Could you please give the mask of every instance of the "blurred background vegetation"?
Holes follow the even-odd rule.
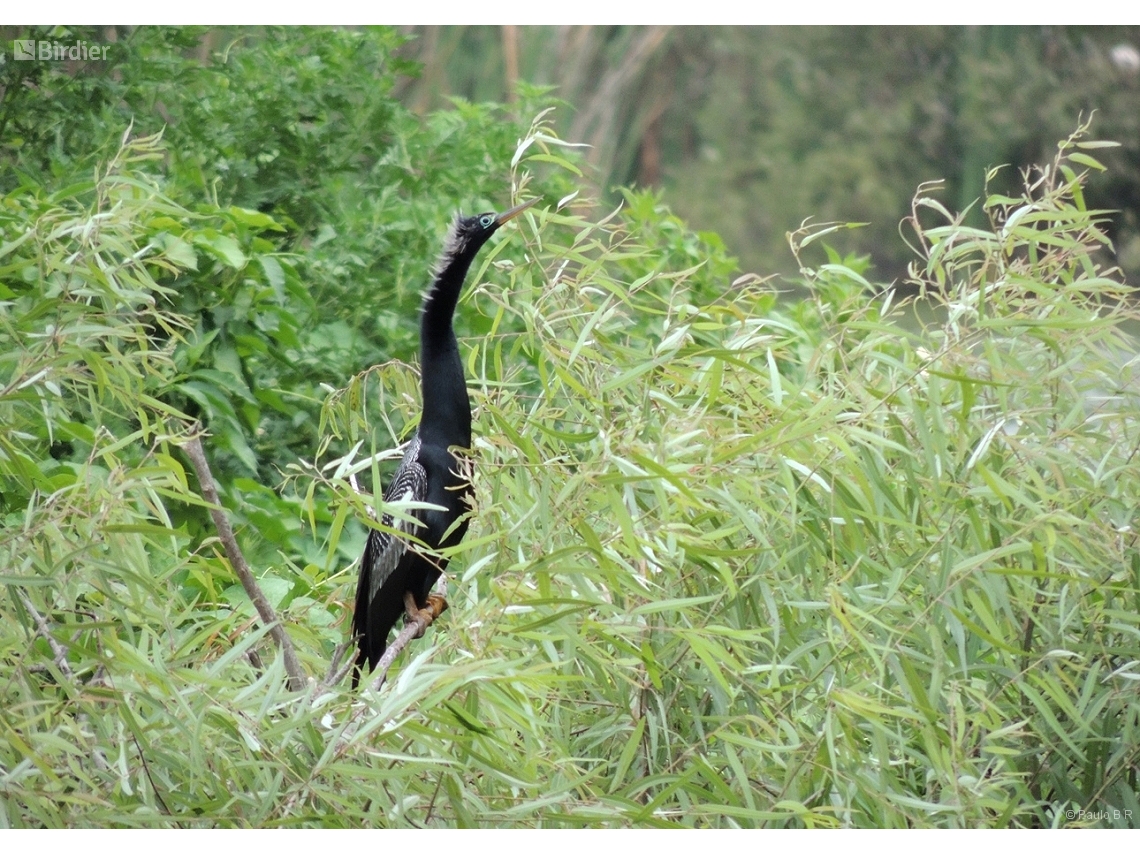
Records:
[[[617,186],[662,189],[670,206],[696,229],[717,232],[747,271],[794,272],[784,235],[805,220],[870,223],[865,230],[837,239],[837,248],[869,254],[882,281],[904,280],[908,252],[898,240],[897,224],[908,214],[913,189],[925,181],[944,180],[943,202],[962,211],[982,196],[985,169],[1007,163],[1017,168],[1051,159],[1056,143],[1095,110],[1094,133],[1123,144],[1105,160],[1109,172],[1089,183],[1090,205],[1118,210],[1111,228],[1120,262],[1130,274],[1140,273],[1140,27],[411,27],[400,54],[423,64],[421,76],[401,80],[396,92],[415,110],[436,109],[452,97],[509,102],[518,80],[547,86],[571,107],[563,132],[569,140],[588,142],[598,188],[613,197]],[[975,204],[971,225],[984,219]],[[1002,180],[1016,183],[1015,169]]]
[[[108,61],[13,61],[0,71],[0,825],[789,826],[1136,826],[1140,769],[1140,401],[1135,376],[1137,311],[1122,272],[1136,243],[1136,29],[903,29],[439,28],[2,28],[0,38],[111,45]],[[492,210],[533,195],[544,199],[481,255],[456,321],[475,407],[478,513],[452,564],[451,611],[399,660],[397,673],[377,696],[321,682],[346,635],[367,506],[347,475],[374,486],[390,464],[372,459],[405,439],[418,414],[415,319],[425,280],[455,210]],[[223,506],[313,685],[296,693],[220,546],[183,447],[200,422]],[[804,217],[870,222],[869,227],[798,229]],[[923,294],[922,310],[889,286],[902,276]]]

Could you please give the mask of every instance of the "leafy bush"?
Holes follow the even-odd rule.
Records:
[[[617,824],[929,826],[1135,824],[1138,712],[1134,657],[1140,565],[1135,541],[1137,404],[1123,284],[1091,261],[1104,238],[1080,191],[1092,144],[1071,141],[1020,197],[989,197],[990,230],[967,228],[926,193],[916,199],[917,281],[946,298],[945,321],[916,336],[902,332],[886,297],[872,298],[857,264],[837,258],[803,273],[815,296],[787,318],[772,311],[773,295],[751,282],[694,304],[688,274],[614,275],[681,246],[640,247],[623,230],[552,217],[528,248],[538,264],[510,268],[511,285],[480,284],[464,309],[523,321],[525,332],[468,341],[468,365],[478,384],[479,511],[461,553],[457,608],[380,702],[381,732],[344,725],[349,744],[370,744],[388,760],[372,822],[464,824]],[[412,419],[407,380],[392,379],[386,401]],[[309,797],[327,800],[339,774],[322,768]]]
[[[1043,826],[1135,824],[1140,715],[1135,652],[1140,626],[1140,561],[1135,534],[1140,417],[1127,324],[1136,322],[1117,273],[1097,266],[1102,213],[1086,210],[1082,188],[1097,146],[1075,137],[1018,194],[988,198],[988,227],[968,226],[924,191],[913,207],[914,278],[944,310],[922,333],[905,332],[891,297],[869,287],[859,258],[808,262],[828,230],[792,236],[811,299],[785,307],[757,277],[726,281],[733,264],[714,235],[693,236],[652,194],[629,194],[629,211],[594,221],[553,197],[482,254],[461,305],[464,355],[476,408],[477,513],[452,565],[451,611],[405,654],[392,680],[376,695],[320,681],[345,634],[361,525],[372,499],[354,490],[349,474],[379,474],[383,449],[407,433],[418,413],[415,368],[388,360],[318,401],[314,317],[330,324],[326,299],[305,300],[308,273],[327,257],[316,240],[285,245],[297,218],[228,201],[189,208],[156,138],[129,140],[89,182],[59,186],[29,173],[0,198],[0,559],[1,819],[5,825]],[[242,545],[315,683],[304,692],[287,692],[284,669],[203,516],[201,491],[182,461],[194,408],[209,417],[209,454],[232,459],[217,480]],[[302,459],[270,457],[290,478],[279,492],[252,467],[236,476],[262,409],[308,395],[314,441]],[[541,115],[509,161],[513,188],[566,187],[576,167]],[[427,124],[477,129],[491,110],[462,105]],[[506,174],[509,151],[486,174]]]
[[[189,261],[173,297],[175,311],[195,319],[193,342],[178,356],[186,376],[181,403],[224,440],[225,454],[214,462],[224,480],[243,477],[273,484],[284,467],[315,447],[322,384],[337,386],[362,367],[415,352],[415,330],[403,321],[417,309],[427,270],[457,203],[491,209],[502,203],[498,169],[527,129],[495,105],[464,105],[421,121],[391,95],[396,78],[412,68],[392,55],[402,39],[391,29],[275,28],[139,28],[108,32],[97,27],[18,32],[19,37],[105,42],[113,36],[106,63],[75,69],[62,63],[10,63],[1,69],[0,125],[10,131],[0,155],[8,169],[0,182],[4,190],[86,184],[98,163],[113,156],[127,127],[142,136],[164,133],[164,157],[148,164],[163,193],[189,210],[228,223],[227,230],[214,225],[177,251]],[[571,191],[564,175],[547,170],[540,189],[557,198]],[[250,263],[250,248],[268,260]],[[536,110],[534,99],[519,106]]]

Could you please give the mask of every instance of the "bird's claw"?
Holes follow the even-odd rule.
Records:
[[[436,619],[444,613],[450,607],[444,595],[432,593],[428,595],[427,599],[428,603],[428,609],[432,614],[432,620]]]
[[[428,595],[426,608],[419,608],[411,592],[406,592],[405,597],[406,612],[409,620],[421,622],[421,628],[414,638],[422,638],[427,627],[431,625],[449,606],[444,596],[433,593]]]

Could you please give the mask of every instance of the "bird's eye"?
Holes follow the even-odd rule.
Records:
[[[480,225],[485,228],[489,227],[494,221],[494,217],[490,214],[486,214],[481,216],[479,220]]]

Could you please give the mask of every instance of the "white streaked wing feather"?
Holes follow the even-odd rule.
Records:
[[[364,560],[371,563],[369,602],[373,601],[383,585],[396,568],[407,549],[408,541],[388,531],[371,530],[369,534]],[[418,461],[420,442],[418,434],[412,441],[396,473],[384,494],[385,502],[404,501],[425,501],[427,493],[427,473]],[[418,536],[417,526],[408,519],[394,520],[391,514],[383,513],[382,524],[413,536]],[[424,510],[417,509],[410,512],[410,516],[422,521]]]

